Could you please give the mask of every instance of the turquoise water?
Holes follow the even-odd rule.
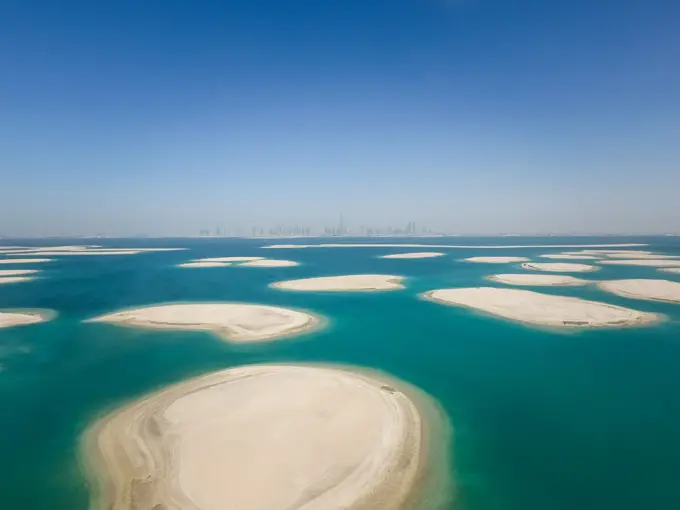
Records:
[[[595,289],[573,288],[545,290],[665,313],[671,320],[652,327],[571,333],[541,330],[417,299],[417,293],[436,288],[485,285],[483,275],[511,271],[518,266],[461,263],[458,258],[483,255],[538,255],[563,249],[447,250],[447,257],[420,260],[376,259],[377,255],[418,249],[371,248],[260,250],[263,241],[218,239],[176,240],[103,240],[105,246],[188,247],[190,251],[148,253],[135,256],[64,257],[43,266],[40,280],[0,287],[0,308],[50,308],[59,312],[59,318],[49,323],[0,330],[0,506],[3,510],[88,509],[88,493],[77,462],[78,436],[94,416],[154,389],[191,376],[245,363],[319,361],[376,367],[415,384],[436,398],[447,412],[456,431],[452,454],[461,497],[456,508],[467,510],[680,509],[680,306],[619,298]],[[309,309],[331,319],[327,329],[284,341],[248,346],[232,346],[204,333],[153,331],[85,323],[81,320],[126,307],[168,302],[205,300],[242,301]],[[268,288],[269,283],[284,279],[369,272],[408,276],[407,289],[395,292],[362,294],[324,294],[284,292]],[[297,260],[304,265],[291,268],[226,268],[180,269],[173,266],[193,257],[256,255]],[[561,244],[635,242],[629,238],[512,238],[492,239],[440,238],[421,240],[435,244]],[[601,272],[586,274],[586,278],[650,277],[680,281],[680,276],[642,267],[604,266]],[[680,255],[680,238],[640,239],[663,253]]]

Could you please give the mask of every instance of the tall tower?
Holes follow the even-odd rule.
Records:
[[[344,235],[345,233],[345,228],[343,216],[342,211],[340,214],[340,218],[337,233],[337,235]]]

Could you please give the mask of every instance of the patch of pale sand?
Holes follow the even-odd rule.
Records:
[[[482,256],[478,257],[471,257],[462,260],[469,262],[480,263],[506,263],[523,262],[531,260],[526,257],[505,257],[495,256],[485,257]]]
[[[255,342],[290,336],[316,328],[322,322],[319,318],[309,313],[285,308],[261,305],[238,303],[193,303],[191,304],[171,304],[152,306],[109,314],[90,320],[92,322],[106,322],[136,327],[188,330],[208,330],[227,341],[239,343]]]
[[[36,258],[34,259],[30,258],[25,259],[0,259],[0,264],[16,264],[37,263],[41,263],[50,262],[54,259],[50,259]]]
[[[120,255],[135,255],[143,252],[137,250],[105,251],[83,250],[81,251],[56,251],[24,252],[16,254],[10,254],[8,255],[28,256],[32,255],[51,256],[89,256]]]
[[[680,303],[680,283],[666,280],[650,279],[627,279],[625,280],[620,280],[602,281],[598,283],[599,287],[604,290],[624,297],[657,301],[676,303]]]
[[[526,269],[551,272],[591,272],[599,270],[599,267],[587,264],[569,263],[525,263],[520,266]]]
[[[255,260],[239,264],[240,267],[290,267],[297,266],[300,264],[298,262],[287,260],[263,259],[261,260]]]
[[[386,255],[379,257],[385,259],[415,259],[430,258],[443,256],[446,254],[439,252],[415,252],[411,253],[407,253]]]
[[[0,285],[4,284],[19,283],[33,280],[35,278],[31,277],[25,277],[17,276],[15,277],[0,277]]]
[[[578,286],[592,283],[591,281],[564,275],[547,275],[525,274],[499,274],[488,276],[486,279],[510,285],[539,286]]]
[[[639,250],[617,250],[583,250],[571,252],[562,252],[566,254],[579,255],[594,255],[600,257],[612,255],[618,255],[629,254],[633,255],[640,254],[651,254],[651,251]]]
[[[578,298],[545,294],[527,290],[480,287],[476,288],[443,289],[427,292],[422,297],[444,304],[467,307],[504,318],[533,324],[571,328],[578,327],[616,327],[648,324],[660,320],[663,316],[613,305]]]
[[[94,510],[121,510],[163,508],[191,508],[205,510],[259,510],[264,509],[319,510],[340,509],[351,510],[420,508],[429,499],[437,499],[434,487],[426,487],[427,480],[434,477],[433,457],[446,446],[447,435],[436,430],[445,430],[443,415],[432,411],[437,405],[427,396],[401,382],[382,376],[331,367],[276,365],[252,365],[224,370],[176,384],[128,405],[99,420],[84,434],[83,452],[87,473],[99,487],[90,506]]]
[[[618,254],[610,253],[606,255],[608,258],[621,259],[655,259],[659,260],[664,259],[680,259],[680,256],[668,255],[662,255],[651,253],[630,253]]]
[[[659,271],[661,271],[669,273],[680,274],[680,267],[678,268],[660,268]]]
[[[247,262],[264,259],[266,257],[253,257],[237,256],[232,257],[217,257],[209,258],[197,259],[193,262]]]
[[[609,259],[598,261],[598,264],[613,265],[627,265],[651,267],[680,267],[680,259],[675,260],[667,259],[655,259],[651,260],[647,259],[636,259],[614,260]]]
[[[0,328],[27,325],[47,321],[56,315],[55,312],[48,310],[12,310],[10,311],[0,312]]]
[[[338,276],[309,278],[277,282],[270,285],[271,287],[281,289],[299,291],[382,291],[402,289],[405,287],[402,284],[403,277],[391,275],[371,274],[360,274],[356,275],[348,275]]]
[[[592,255],[587,255],[565,254],[547,254],[543,255],[539,257],[551,259],[574,260],[596,260],[601,257],[599,257]]]
[[[188,262],[177,265],[177,267],[186,268],[199,268],[220,267],[227,267],[231,265],[231,263],[223,262]]]
[[[9,269],[11,270],[0,270],[0,277],[19,276],[24,276],[29,274],[33,274],[39,272],[39,270],[31,270],[21,269],[15,270]]]
[[[450,248],[473,249],[506,249],[529,248],[578,248],[601,247],[622,247],[649,246],[645,244],[632,243],[616,244],[560,245],[454,245],[413,244],[391,244],[368,243],[364,244],[325,244],[305,245],[283,244],[262,246],[261,248],[276,249],[311,248],[358,248],[367,247],[371,248],[376,247],[409,248]]]

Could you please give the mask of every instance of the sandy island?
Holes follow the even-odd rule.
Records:
[[[248,262],[252,261],[261,260],[266,257],[252,257],[236,256],[231,257],[218,257],[197,259],[193,262],[228,262],[232,263],[237,262]]]
[[[172,304],[153,306],[117,312],[92,319],[88,322],[107,322],[117,324],[150,328],[197,330],[209,330],[224,340],[239,343],[256,342],[289,336],[316,328],[321,322],[320,318],[305,312],[284,308],[262,305],[235,303],[193,303],[191,304]]]
[[[0,277],[0,285],[4,284],[19,283],[33,280],[35,279],[34,277],[26,276],[15,276],[13,277]]]
[[[0,264],[14,264],[37,263],[41,263],[50,262],[54,259],[48,259],[38,258],[32,259],[0,259]]]
[[[37,273],[40,271],[38,270],[26,270],[23,269],[19,270],[0,270],[0,277],[19,276],[23,276],[31,274]]]
[[[526,257],[512,257],[510,256],[506,257],[496,256],[492,256],[486,257],[481,256],[477,257],[472,257],[463,259],[464,261],[478,263],[506,263],[523,262],[531,260]]]
[[[254,260],[246,262],[239,264],[239,267],[291,267],[300,265],[298,262],[287,260],[264,259],[260,260]]]
[[[526,269],[551,272],[591,272],[599,270],[599,267],[587,264],[569,263],[525,263],[520,266]]]
[[[649,246],[646,244],[634,243],[614,244],[564,245],[552,245],[548,244],[534,245],[446,245],[424,244],[408,244],[404,243],[398,244],[369,243],[361,244],[348,244],[335,243],[333,244],[314,244],[310,245],[296,244],[285,244],[267,245],[260,247],[267,249],[289,249],[312,248],[361,248],[366,247],[370,248],[379,247],[404,248],[449,248],[472,249],[507,249],[530,248],[584,248],[607,247],[611,248],[620,247],[626,247]]]
[[[402,289],[405,287],[401,283],[404,278],[400,276],[373,274],[361,274],[357,275],[349,275],[339,276],[310,278],[277,282],[270,285],[271,287],[281,289],[299,291],[378,291]]]
[[[651,267],[680,267],[680,259],[676,260],[664,259],[638,259],[614,260],[608,259],[598,261],[599,264],[614,265],[627,265]]]
[[[194,262],[190,262],[179,264],[178,263],[177,267],[186,268],[198,268],[219,267],[227,267],[231,265],[231,263],[225,262],[200,262],[196,261]]]
[[[404,253],[400,254],[384,255],[378,258],[389,259],[415,259],[430,258],[444,256],[444,253],[436,252],[414,252],[412,253]]]
[[[664,268],[658,269],[661,271],[669,273],[680,274],[680,267],[678,268]]]
[[[55,315],[55,312],[46,310],[30,310],[22,311],[16,310],[18,311],[6,311],[4,312],[0,311],[0,328],[32,324],[48,321]]]
[[[92,503],[93,510],[152,510],[156,509],[245,510],[279,509],[294,510],[411,510],[433,500],[426,508],[433,510],[447,501],[445,462],[431,462],[439,450],[446,449],[446,422],[429,397],[392,378],[331,367],[276,365],[253,365],[224,370],[176,384],[126,406],[99,420],[85,433],[82,450],[88,474],[97,488]],[[437,487],[431,483],[439,476]]]
[[[527,290],[480,287],[476,288],[443,289],[424,293],[423,298],[444,304],[467,307],[504,318],[533,324],[571,328],[602,327],[614,327],[642,325],[658,321],[662,316],[599,302],[591,301],[578,298],[545,294]]]
[[[486,277],[488,280],[502,283],[510,285],[537,286],[578,286],[592,283],[591,281],[564,275],[547,275],[525,274],[499,274]]]
[[[128,250],[106,251],[91,251],[87,250],[79,251],[76,250],[72,251],[36,251],[24,252],[13,254],[7,254],[14,256],[29,256],[34,254],[44,256],[94,256],[117,255],[133,255],[141,253],[143,252],[139,250]]]
[[[598,283],[599,287],[604,290],[624,297],[656,301],[676,303],[680,303],[680,283],[665,280],[651,279],[628,279],[622,280],[603,281]]]
[[[551,259],[574,260],[597,260],[599,257],[592,255],[587,255],[565,254],[546,254],[544,255],[540,255],[540,257],[545,258]]]

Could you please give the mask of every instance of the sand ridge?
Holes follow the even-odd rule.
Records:
[[[424,293],[422,297],[439,303],[470,308],[512,320],[539,325],[569,328],[618,327],[650,324],[661,319],[661,315],[639,311],[609,304],[572,297],[545,294],[527,290],[479,287],[475,288],[440,289]]]
[[[594,265],[574,263],[523,263],[521,267],[531,270],[553,272],[591,272],[599,270],[600,268]]]
[[[388,259],[417,259],[430,258],[443,256],[446,254],[439,252],[415,252],[411,253],[393,254],[380,256],[379,258]]]
[[[537,286],[578,286],[592,283],[591,281],[564,275],[548,275],[526,274],[497,274],[486,277],[488,280],[502,283],[510,285]]]
[[[601,289],[624,297],[638,299],[675,303],[680,303],[680,283],[666,280],[652,279],[627,279],[623,280],[600,281],[598,285]]]
[[[281,509],[292,510],[407,510],[413,507],[413,496],[427,471],[427,435],[429,424],[420,406],[427,405],[425,396],[415,399],[405,392],[401,382],[334,367],[282,365],[254,365],[224,370],[179,383],[137,401],[99,420],[85,435],[83,451],[90,475],[99,483],[99,490],[91,507],[96,510],[150,510],[154,509],[243,510]]]
[[[494,256],[486,257],[481,256],[477,257],[472,257],[463,259],[463,261],[477,263],[508,263],[523,262],[531,260],[526,257],[514,257],[510,256],[504,257],[498,256]]]
[[[270,285],[270,287],[287,290],[302,291],[382,291],[403,289],[404,285],[401,283],[404,278],[400,276],[376,274],[358,274],[356,275],[350,275],[309,278],[277,282]]]
[[[210,331],[226,341],[240,343],[256,342],[291,336],[317,328],[321,322],[320,318],[309,313],[292,309],[262,305],[239,303],[189,303],[156,305],[108,314],[90,320],[87,322],[108,322],[116,324],[149,328],[171,329],[204,330]]]

